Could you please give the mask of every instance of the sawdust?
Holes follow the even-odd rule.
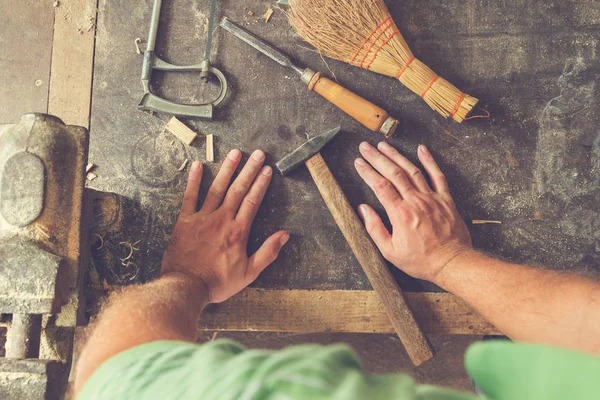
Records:
[[[64,20],[73,22],[74,32],[77,36],[94,30],[96,26],[96,17],[97,13],[96,2],[87,1],[82,12],[80,12],[80,6],[76,5],[75,15],[78,17],[74,18],[73,5],[73,1],[66,1],[60,2],[56,1],[52,4],[61,14]]]

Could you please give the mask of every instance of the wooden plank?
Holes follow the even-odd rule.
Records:
[[[48,112],[62,119],[66,124],[77,125],[89,128],[95,32],[96,14],[96,0],[79,0],[77,1],[60,1],[55,9],[54,38],[52,49],[52,62],[48,106]]]
[[[268,290],[248,288],[226,302],[208,307],[202,315],[199,326],[201,330],[247,331],[294,332],[323,332],[394,333],[393,328],[378,297],[374,291],[318,290]],[[498,330],[464,302],[452,294],[427,292],[419,293],[405,293],[409,305],[422,328],[427,334],[465,334],[469,335],[502,334]]]
[[[54,9],[51,1],[0,1],[0,123],[18,123],[22,114],[31,112],[46,113],[48,105],[48,92],[51,63],[51,55],[54,18]]]
[[[182,142],[189,146],[190,146],[197,136],[198,135],[178,119],[174,115],[166,125],[165,129],[174,135],[178,139]]]

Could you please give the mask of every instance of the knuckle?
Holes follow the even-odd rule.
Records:
[[[231,230],[229,234],[229,242],[230,244],[237,243],[243,240],[245,232],[244,227],[241,223],[240,225],[235,225]]]
[[[221,199],[225,191],[218,187],[214,187],[209,190],[208,195],[215,199]]]
[[[404,178],[404,172],[401,168],[397,167],[393,167],[391,173],[393,177],[402,178]]]
[[[248,191],[248,187],[242,183],[240,183],[233,185],[230,189],[230,193],[236,197],[240,197],[245,195]]]
[[[278,249],[274,246],[271,246],[268,250],[268,255],[270,260],[273,261],[277,258],[279,253]]]
[[[422,175],[422,171],[420,169],[416,168],[410,172],[410,176],[413,178],[420,177],[418,176]]]
[[[380,178],[375,182],[373,186],[373,190],[377,193],[383,193],[390,189],[390,183],[388,180],[384,178]]]
[[[428,213],[432,212],[433,210],[432,206],[430,205],[428,201],[420,197],[415,197],[412,201],[415,206],[421,211]]]
[[[243,201],[246,205],[252,208],[255,208],[259,206],[259,199],[254,196],[246,196]]]
[[[398,218],[399,218],[404,221],[407,221],[412,219],[412,211],[410,210],[406,207],[398,207],[396,211],[397,213]]]
[[[368,224],[366,227],[366,229],[370,236],[373,236],[374,233],[376,228],[375,224]]]

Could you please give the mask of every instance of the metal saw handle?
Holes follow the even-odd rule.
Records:
[[[171,115],[183,117],[194,117],[199,118],[212,119],[213,115],[213,108],[212,104],[203,104],[197,105],[181,104],[173,102],[157,96],[151,93],[145,93],[142,98],[138,106],[139,110],[170,114]]]
[[[141,78],[144,94],[138,106],[139,110],[164,113],[176,116],[212,119],[214,107],[223,102],[228,92],[228,86],[226,78],[220,70],[210,65],[209,59],[212,40],[212,31],[210,29],[205,58],[200,64],[188,65],[175,65],[161,59],[154,53],[162,3],[162,0],[154,0],[153,5],[147,44],[143,62]],[[198,71],[203,82],[207,83],[212,77],[216,77],[220,85],[220,91],[214,100],[201,104],[182,104],[162,98],[152,93],[150,84],[153,70],[180,72]],[[213,23],[216,4],[216,0],[211,0],[211,20]]]

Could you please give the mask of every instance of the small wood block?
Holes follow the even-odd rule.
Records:
[[[172,117],[165,127],[168,131],[174,135],[182,142],[189,146],[194,140],[198,135],[175,117]]]
[[[214,149],[213,134],[208,134],[206,137],[206,161],[209,162],[214,162]]]

